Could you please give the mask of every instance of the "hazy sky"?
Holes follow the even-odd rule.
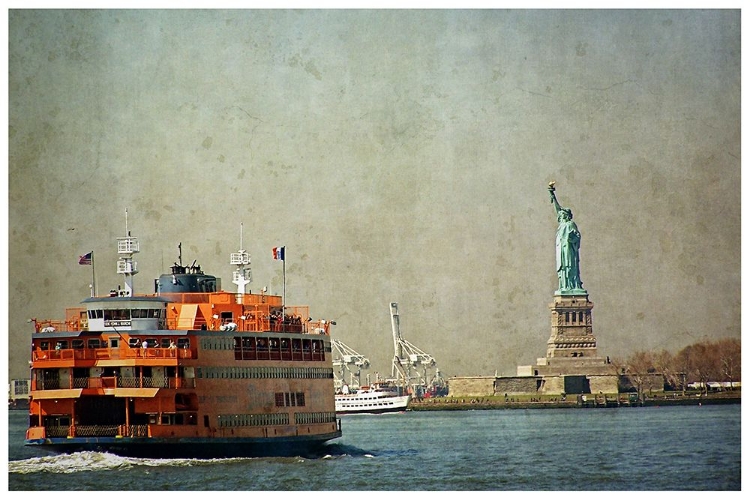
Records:
[[[77,265],[78,256],[93,249],[100,292],[123,283],[116,271],[116,238],[125,234],[125,209],[130,231],[141,240],[135,291],[151,294],[154,280],[176,260],[180,242],[186,263],[195,260],[232,290],[229,254],[239,249],[240,223],[244,224],[244,246],[254,262],[252,290],[282,291],[282,265],[271,258],[271,247],[286,245],[287,304],[310,304],[312,317],[337,320],[332,335],[371,359],[373,371],[390,374],[393,353],[388,303],[399,302],[403,337],[435,357],[444,376],[509,374],[545,355],[550,329],[549,305],[555,288],[555,216],[546,187],[554,179],[560,204],[571,209],[582,235],[580,275],[594,305],[593,322],[601,356],[625,357],[637,349],[679,349],[698,340],[740,336],[740,10],[177,10],[13,10],[9,12],[8,338],[10,378],[28,376],[30,318],[59,318],[89,295],[92,268]]]

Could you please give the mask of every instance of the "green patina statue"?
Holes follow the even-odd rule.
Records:
[[[555,294],[566,295],[587,294],[580,278],[579,255],[581,236],[576,224],[572,219],[573,215],[570,209],[561,207],[556,199],[554,181],[549,183],[550,198],[557,214],[558,226],[556,238],[556,259],[559,287]]]

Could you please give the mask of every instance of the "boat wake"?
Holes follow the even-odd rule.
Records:
[[[104,452],[76,452],[76,453],[45,456],[13,461],[9,461],[8,470],[10,474],[48,473],[59,474],[67,474],[90,471],[117,470],[126,470],[138,467],[158,467],[173,466],[177,467],[198,466],[205,464],[228,463],[246,460],[258,460],[251,458],[199,459],[159,459],[126,457]]]
[[[127,470],[139,467],[198,467],[204,465],[227,464],[245,461],[257,461],[262,460],[288,463],[303,462],[307,460],[334,460],[347,457],[356,457],[375,458],[372,453],[353,446],[341,445],[328,445],[320,454],[301,457],[268,457],[220,458],[208,459],[170,458],[166,459],[126,457],[104,452],[95,452],[89,451],[36,457],[8,462],[8,474],[34,474],[38,473],[67,474],[82,472],[116,470]]]
[[[354,446],[338,444],[328,444],[325,449],[326,455],[320,458],[328,459],[332,459],[350,457],[358,457],[373,458],[376,456],[371,452],[358,448]]]

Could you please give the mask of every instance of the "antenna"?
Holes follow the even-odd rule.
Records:
[[[137,264],[133,259],[134,254],[139,252],[138,238],[131,236],[128,227],[128,212],[126,208],[125,213],[125,220],[126,236],[117,238],[117,247],[120,257],[117,263],[117,274],[124,274],[125,284],[125,289],[124,296],[134,296],[133,276],[138,273]]]
[[[240,247],[238,251],[230,254],[230,265],[235,265],[236,267],[233,273],[233,278],[232,283],[237,284],[237,303],[242,303],[242,296],[246,293],[245,288],[252,280],[252,275],[251,270],[249,267],[251,262],[250,255],[243,249],[243,222],[240,225]]]

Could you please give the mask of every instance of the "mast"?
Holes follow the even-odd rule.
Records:
[[[125,296],[134,296],[133,276],[138,273],[137,264],[133,259],[133,255],[139,252],[138,238],[131,236],[128,227],[128,213],[126,208],[125,215],[125,226],[126,236],[117,238],[118,245],[117,250],[120,257],[117,263],[117,273],[124,275],[125,288],[124,292],[120,292]]]
[[[240,246],[239,251],[230,254],[230,265],[235,265],[236,267],[233,273],[233,278],[232,282],[237,285],[237,303],[242,303],[242,297],[246,292],[244,287],[252,281],[251,269],[244,266],[250,266],[250,256],[243,248],[243,225],[241,222],[240,229]]]

